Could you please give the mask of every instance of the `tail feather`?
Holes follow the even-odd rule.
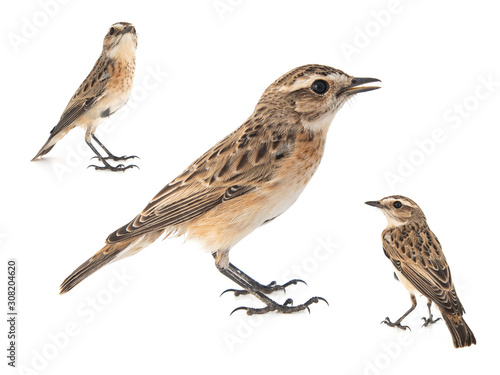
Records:
[[[455,348],[467,347],[473,345],[471,344],[476,344],[476,339],[473,333],[469,327],[466,323],[462,316],[458,316],[450,315],[445,312],[441,311],[444,320],[452,336],[453,342]]]
[[[55,141],[53,137],[49,137],[49,138],[36,155],[31,161],[34,161],[39,158],[51,151],[57,141]]]
[[[86,278],[104,266],[112,262],[135,254],[146,247],[157,239],[162,234],[163,230],[149,233],[139,237],[116,243],[106,245],[98,252],[81,265],[69,276],[64,280],[60,287],[60,294],[66,293],[72,289]]]
[[[107,264],[113,262],[115,259],[125,247],[120,246],[120,243],[115,245],[106,245],[97,253],[82,264],[70,275],[64,280],[60,287],[60,294],[63,294],[69,291],[86,278]]]

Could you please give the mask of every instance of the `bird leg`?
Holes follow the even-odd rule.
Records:
[[[433,316],[431,312],[431,306],[432,302],[429,298],[427,304],[429,313],[429,317],[428,318],[424,317],[421,319],[424,320],[424,325],[423,323],[422,327],[425,327],[429,325],[429,324],[433,324],[442,319],[439,316],[437,319],[433,319]]]
[[[134,155],[130,156],[125,156],[118,157],[114,155],[98,140],[94,134],[92,134],[92,137],[99,145],[108,155],[107,157],[104,157],[104,159],[111,159],[115,161],[119,161],[126,160],[133,158],[137,158],[139,157]]]
[[[93,167],[97,170],[123,171],[124,171],[130,168],[136,167],[139,168],[135,165],[131,165],[125,166],[122,164],[117,165],[119,166],[113,167],[105,160],[109,158],[106,158],[102,157],[97,150],[91,143],[91,142],[86,140],[87,144],[96,155],[96,156],[104,165],[105,166],[89,165],[88,168]],[[108,152],[105,148],[104,151]],[[97,142],[100,144],[99,140]]]
[[[304,303],[293,306],[293,299],[288,299],[282,304],[280,304],[271,299],[258,289],[261,287],[267,287],[260,284],[241,271],[233,265],[226,267],[220,265],[216,263],[218,270],[224,275],[244,289],[248,294],[252,294],[267,306],[263,308],[240,307],[233,310],[231,314],[239,310],[245,310],[248,315],[261,314],[265,314],[272,311],[283,313],[291,313],[301,311],[307,309],[310,313],[309,305],[319,302],[321,300],[329,304],[323,297],[313,297]]]
[[[388,316],[380,323],[386,324],[391,327],[396,327],[401,329],[406,330],[407,328],[411,330],[409,326],[404,325],[406,326],[401,325],[401,322],[416,308],[417,304],[417,302],[415,296],[411,294],[410,297],[411,297],[412,305],[408,311],[403,314],[396,322],[391,322],[391,321]]]
[[[252,286],[256,290],[262,293],[267,294],[282,290],[286,293],[286,287],[291,285],[295,285],[300,282],[307,285],[307,283],[300,279],[293,279],[285,283],[286,284],[278,285],[275,280],[271,282],[267,285],[263,285],[256,281],[236,267],[232,264],[230,262],[228,267],[231,271],[239,276]],[[233,292],[235,296],[246,295],[250,293],[244,289],[228,289],[221,293],[222,295],[228,292]]]

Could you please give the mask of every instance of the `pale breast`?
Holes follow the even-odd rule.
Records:
[[[191,238],[198,239],[206,249],[213,252],[223,249],[229,249],[239,241],[258,227],[282,214],[297,200],[319,165],[323,153],[324,139],[312,137],[305,134],[300,134],[291,155],[287,156],[285,162],[279,169],[278,173],[270,180],[260,185],[253,191],[238,198],[224,203],[207,212],[202,216],[185,225],[180,229],[180,233],[185,233]]]
[[[297,137],[293,153],[288,157],[286,162],[280,169],[278,173],[277,178],[270,182],[275,191],[268,192],[275,197],[273,207],[267,220],[271,219],[285,212],[298,198],[316,171],[321,161],[324,150],[325,140],[323,136],[318,134],[301,133]]]

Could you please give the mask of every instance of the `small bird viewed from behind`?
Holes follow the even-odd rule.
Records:
[[[440,318],[434,320],[431,311],[432,301],[437,306],[452,336],[455,348],[470,346],[477,343],[473,333],[463,318],[465,311],[458,297],[452,281],[451,272],[438,240],[427,224],[426,218],[423,212],[415,202],[408,198],[398,195],[386,197],[379,201],[364,202],[368,205],[380,208],[388,220],[388,225],[382,233],[383,250],[385,254],[391,261],[395,269],[395,275],[410,293],[412,304],[411,308],[394,323],[388,317],[382,322],[390,326],[404,329],[409,328],[400,324],[417,306],[416,294],[426,296],[428,301],[429,318],[422,318],[425,326],[437,322]]]
[[[85,131],[85,141],[104,166],[90,165],[98,170],[123,171],[136,165],[125,165],[111,166],[107,160],[121,161],[136,157],[137,156],[114,156],[95,136],[96,129],[103,120],[115,112],[127,103],[131,92],[135,68],[135,55],[138,41],[135,28],[131,23],[119,22],[112,25],[104,38],[103,49],[101,54],[90,73],[80,86],[66,107],[58,123],[51,131],[47,141],[32,160],[33,161],[48,153],[54,146],[59,141],[74,127],[82,127]],[[91,143],[92,139],[106,152],[107,156],[103,157]]]
[[[163,234],[170,235],[184,235],[188,238],[200,241],[204,248],[214,256],[217,269],[244,290],[232,290],[235,295],[252,294],[266,305],[262,308],[240,307],[249,314],[263,314],[271,311],[290,313],[307,309],[309,305],[323,299],[317,296],[300,305],[294,305],[290,298],[281,305],[266,295],[301,280],[293,280],[281,286],[273,282],[268,285],[260,284],[229,262],[229,251],[238,242],[258,227],[273,220],[287,210],[297,199],[315,172],[322,158],[328,129],[337,111],[355,94],[380,88],[360,85],[380,80],[371,78],[355,78],[331,67],[319,65],[305,65],[292,70],[277,80],[266,89],[248,120],[195,161],[180,175],[162,189],[134,219],[108,236],[106,244],[101,250],[75,270],[61,285],[61,293],[67,292],[91,274],[106,264],[136,253],[150,244]]]

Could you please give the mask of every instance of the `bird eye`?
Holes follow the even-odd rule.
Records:
[[[396,201],[393,203],[393,207],[397,209],[401,208],[402,207],[402,203],[400,201]]]
[[[109,35],[113,35],[115,31],[114,27],[111,27],[109,31]]]
[[[326,81],[322,80],[315,80],[311,86],[311,90],[317,94],[321,94],[320,95],[324,94],[328,91],[329,87],[329,85]]]

